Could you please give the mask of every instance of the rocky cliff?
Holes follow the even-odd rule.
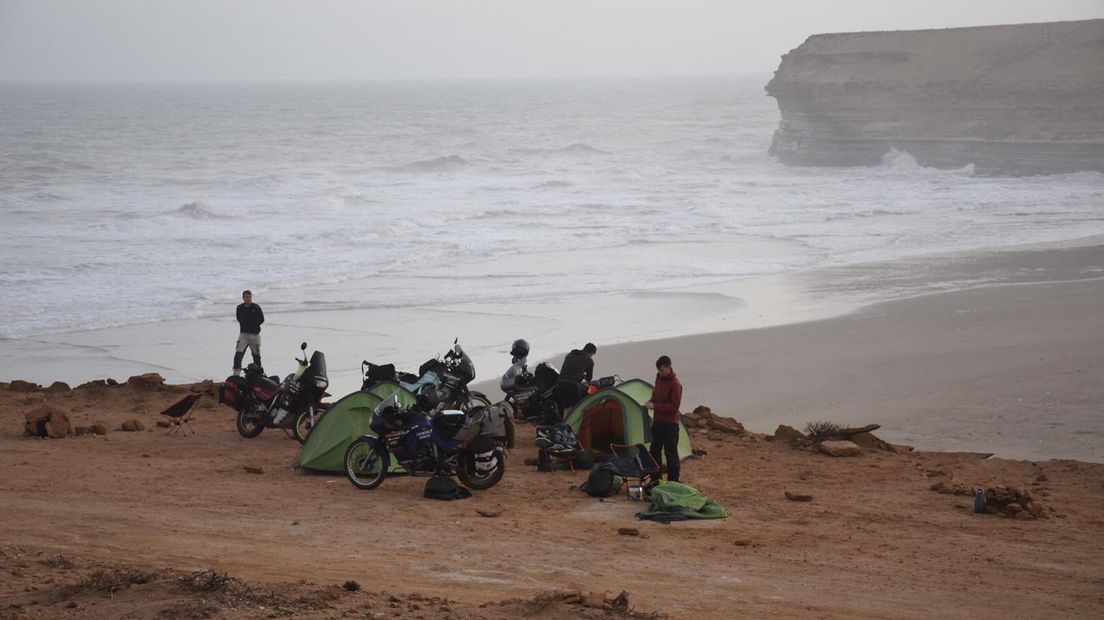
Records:
[[[1104,19],[1080,21],[915,31],[852,33],[814,35],[784,56],[766,91],[777,99],[782,117],[769,152],[787,164],[837,166],[877,164],[891,147],[908,152],[924,165],[948,169],[974,164],[977,174],[1002,175],[1046,174],[1087,170],[1104,171]]]

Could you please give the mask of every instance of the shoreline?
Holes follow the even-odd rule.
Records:
[[[1047,326],[1047,321],[1103,297],[1104,251],[1100,236],[1010,249],[918,257],[742,280],[714,286],[651,292],[605,300],[600,311],[575,308],[574,319],[549,326],[541,321],[563,305],[532,303],[533,312],[497,313],[491,308],[411,309],[406,324],[426,326],[412,336],[420,356],[401,358],[397,341],[371,319],[353,311],[276,314],[264,336],[266,369],[274,375],[289,370],[301,339],[328,353],[333,399],[359,388],[359,359],[398,361],[400,367],[417,365],[432,353],[450,344],[457,331],[480,371],[476,387],[497,396],[497,375],[507,367],[505,349],[515,337],[526,337],[534,347],[533,363],[545,358],[558,367],[561,357],[540,355],[566,333],[583,342],[599,343],[596,373],[652,379],[651,361],[661,353],[671,354],[687,386],[684,410],[703,403],[759,432],[772,432],[777,423],[796,424],[827,417],[842,423],[882,423],[886,439],[923,448],[994,452],[1003,456],[1056,458],[1071,457],[1102,461],[1104,431],[1076,414],[1076,420],[1059,420],[1069,431],[1082,433],[1086,447],[1070,451],[1046,431],[1033,448],[1022,441],[989,437],[978,428],[966,435],[964,429],[977,423],[960,409],[969,401],[982,421],[1003,414],[973,391],[962,403],[940,393],[941,416],[957,410],[936,433],[924,432],[916,412],[925,409],[906,377],[879,376],[872,360],[921,366],[938,353],[933,338],[946,338],[958,314],[933,315],[944,294],[951,303],[990,303],[1009,294],[1000,290],[1016,285],[1020,296],[1044,296],[1050,288],[1077,281],[1091,288],[1079,297],[1049,308],[1050,315],[1031,314],[1032,303],[1017,301],[1021,318],[970,312],[972,331],[983,327],[992,347],[1003,338]],[[58,380],[76,384],[95,379],[159,372],[173,384],[220,378],[211,352],[217,343],[228,367],[232,351],[232,320],[194,320],[139,325],[5,341],[10,352],[0,364],[0,380],[24,379],[45,385]],[[871,382],[885,381],[910,394],[901,412],[887,396],[866,393],[871,402],[858,402],[850,392],[864,371]],[[635,312],[633,327],[647,326],[645,337],[609,344],[611,316]],[[900,349],[894,352],[865,343],[861,354],[853,350],[861,337],[828,339],[831,332],[865,330]],[[925,334],[905,338],[893,331],[893,318],[900,314],[925,324]],[[1089,340],[1104,329],[1086,316],[1084,325],[1068,327]],[[826,348],[847,353],[846,362],[830,363],[814,352]],[[699,311],[690,334],[676,318],[689,307]],[[376,344],[376,352],[365,356],[361,342]],[[1085,352],[1084,363],[1094,365],[1098,359]],[[787,388],[785,376],[802,378]],[[987,322],[1000,318],[1000,327],[987,328]],[[1034,383],[1044,393],[1055,385]],[[805,363],[787,365],[788,355]],[[795,343],[793,333],[811,340]],[[1033,434],[1035,421],[1023,419]],[[874,411],[874,401],[886,409]],[[544,327],[534,335],[532,325]]]

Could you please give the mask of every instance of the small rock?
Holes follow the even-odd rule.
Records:
[[[1039,474],[1036,478],[1037,481],[1041,482],[1045,482],[1049,480],[1049,478],[1044,474]]]
[[[158,419],[155,424],[159,427],[164,428],[170,427],[171,423],[166,420],[162,419]]]
[[[803,433],[792,427],[787,425],[779,425],[773,435],[768,437],[769,440],[784,442],[788,442],[797,439],[803,439],[806,437]]]
[[[494,511],[476,510],[476,513],[480,516],[487,518],[495,518],[501,515],[501,511]]]
[[[692,454],[696,456],[703,457],[707,455],[708,453],[705,449],[699,448],[692,448]]]
[[[119,382],[111,378],[107,378],[104,383],[108,386],[118,386]]]
[[[9,390],[17,392],[35,392],[43,389],[38,384],[22,380],[13,380],[9,385]]]
[[[106,426],[100,423],[96,423],[89,427],[92,434],[99,435],[106,435],[107,431]]]
[[[861,455],[861,448],[853,442],[844,440],[828,440],[820,443],[820,451],[834,457],[851,457]]]
[[[77,436],[81,436],[91,434],[91,428],[84,426],[78,426],[74,428],[74,434]]]
[[[867,431],[863,431],[849,435],[848,440],[863,448],[871,450],[882,450],[891,451],[892,447],[889,443],[884,441]]]
[[[151,372],[130,377],[127,382],[132,386],[143,389],[159,389],[164,385],[165,380],[160,374]]]
[[[48,393],[57,393],[66,392],[70,390],[70,386],[66,383],[59,381],[55,381],[49,386],[44,390]]]
[[[639,530],[635,528],[622,527],[617,530],[619,535],[628,536],[640,536]]]
[[[354,580],[348,580],[342,586],[345,590],[350,591],[359,591],[361,588],[360,584]]]
[[[753,543],[750,539],[738,539],[733,542],[734,546],[743,547],[751,547]]]
[[[1034,520],[1036,517],[1026,511],[1021,510],[1013,514],[1013,518],[1020,520]]]
[[[813,500],[812,496],[808,494],[798,493],[797,492],[785,491],[784,494],[786,498],[792,501],[799,502],[808,502]]]
[[[71,423],[67,415],[62,411],[49,405],[42,405],[25,414],[25,423],[24,434],[32,436],[56,438],[63,438],[73,432]]]
[[[145,425],[141,420],[134,418],[123,422],[121,426],[121,431],[134,432],[144,431],[146,429]]]
[[[263,468],[259,466],[247,466],[242,467],[246,472],[254,474],[263,474],[264,472]]]
[[[870,424],[863,427],[852,427],[841,429],[840,434],[849,437],[856,434],[867,433],[880,429],[880,424]]]

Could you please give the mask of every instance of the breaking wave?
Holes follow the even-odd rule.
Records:
[[[433,172],[444,172],[461,168],[469,164],[469,161],[458,155],[454,154],[426,160],[419,160],[402,165],[388,168],[387,169],[392,171],[407,172],[418,172],[422,173]]]

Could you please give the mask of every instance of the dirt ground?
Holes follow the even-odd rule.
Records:
[[[834,458],[756,436],[694,431],[694,445],[707,453],[684,463],[682,479],[729,509],[728,519],[664,524],[636,520],[644,505],[626,498],[592,499],[574,488],[585,480],[585,472],[540,473],[523,461],[536,455],[524,424],[502,484],[464,500],[445,502],[423,499],[421,479],[390,478],[374,491],[358,491],[342,477],[292,470],[300,445],[277,430],[248,441],[236,435],[231,411],[206,394],[194,412],[194,435],[168,436],[156,413],[197,386],[95,385],[55,392],[15,390],[0,383],[0,618],[243,618],[310,617],[496,618],[637,617],[999,618],[1024,617],[1100,618],[1104,613],[1104,465],[1072,461],[1010,461],[972,453],[866,452],[854,458]],[[1029,491],[1046,510],[1041,520],[1021,520],[972,513],[972,497],[936,493],[929,488],[936,482],[984,487],[1006,485]],[[24,414],[45,402],[66,413],[76,427],[102,423],[108,433],[49,439],[23,437]],[[124,433],[121,424],[137,418],[146,430]],[[790,501],[785,492],[812,495],[811,501]]]

